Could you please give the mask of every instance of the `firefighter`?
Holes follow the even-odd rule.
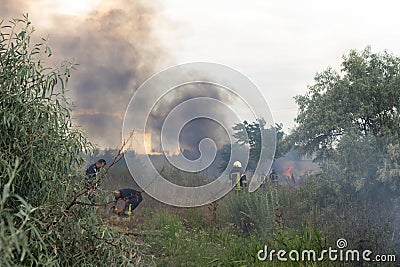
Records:
[[[91,202],[94,203],[95,203],[95,199],[93,194],[92,191],[96,189],[94,184],[93,186],[94,181],[95,182],[97,174],[99,173],[102,168],[106,165],[106,161],[103,159],[99,159],[97,162],[89,166],[86,171],[85,185],[88,190],[92,192],[90,192],[88,193],[88,197]]]
[[[244,171],[242,174],[242,165],[240,161],[236,161],[233,163],[233,167],[231,173],[230,172],[232,186],[234,187],[236,192],[239,192],[248,187],[247,178],[246,174]]]
[[[233,167],[231,172],[230,175],[232,185],[235,189],[237,192],[242,190],[242,185],[243,185],[241,181],[242,180],[241,177],[242,166],[240,162],[239,161],[235,161],[233,164]]]
[[[96,177],[96,176],[100,171],[106,164],[106,161],[103,159],[99,159],[97,162],[89,166],[86,171],[86,175],[85,184],[88,186],[90,186],[94,181]]]
[[[248,185],[247,181],[247,177],[245,173],[244,172],[241,176],[240,181],[240,186],[245,189],[247,189]]]
[[[272,168],[271,172],[269,176],[270,180],[272,184],[276,184],[278,181],[278,175],[275,170],[275,169]]]
[[[125,201],[125,205],[123,210],[119,210],[114,206],[112,207],[115,212],[120,216],[128,217],[128,216],[132,215],[133,210],[137,208],[137,207],[142,201],[142,196],[141,192],[133,189],[121,189],[114,191],[115,202],[116,202],[121,199]]]

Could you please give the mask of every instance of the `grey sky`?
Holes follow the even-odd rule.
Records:
[[[267,98],[273,112],[275,121],[284,123],[286,129],[294,126],[293,118],[297,115],[297,109],[292,96],[305,93],[308,85],[312,84],[314,75],[329,66],[339,69],[341,57],[351,49],[363,50],[369,44],[375,52],[386,50],[400,56],[400,35],[398,29],[400,25],[400,17],[398,13],[400,2],[396,1],[282,1],[263,1],[259,0],[241,1],[223,0],[215,1],[209,0],[191,1],[168,0],[164,2],[164,16],[172,20],[171,24],[175,26],[174,31],[169,28],[156,27],[159,31],[158,35],[167,47],[176,62],[199,61],[211,61],[229,65],[245,73],[258,85]]]

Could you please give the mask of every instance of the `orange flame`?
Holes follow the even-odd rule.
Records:
[[[290,165],[284,173],[284,175],[285,175],[290,178],[292,178],[292,172],[295,168],[295,167],[294,165]]]

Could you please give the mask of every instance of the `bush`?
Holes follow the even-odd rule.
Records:
[[[248,235],[253,233],[262,234],[271,233],[276,227],[275,218],[278,205],[278,192],[276,187],[269,187],[265,189],[260,189],[253,193],[232,191],[230,194],[223,199],[220,209],[221,216],[219,218],[219,223],[225,223],[232,224],[242,233]]]
[[[92,146],[86,139],[84,133],[71,127],[70,104],[64,93],[73,65],[66,63],[57,69],[46,67],[43,62],[43,56],[51,56],[51,50],[45,43],[30,45],[33,29],[27,16],[22,19],[13,19],[8,25],[0,24],[0,133],[2,137],[0,141],[0,190],[3,194],[0,203],[0,266],[40,266],[44,265],[61,266],[97,266],[107,264],[114,266],[131,264],[136,266],[141,264],[148,265],[151,261],[143,258],[134,242],[109,228],[95,212],[95,208],[85,205],[78,205],[78,201],[85,202],[84,198],[77,197],[82,190],[79,171],[82,161],[81,155],[91,150]]]

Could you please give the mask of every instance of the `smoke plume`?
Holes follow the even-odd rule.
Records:
[[[25,0],[10,1],[6,0],[2,5],[0,12],[1,17],[6,19],[19,18],[25,13],[29,14],[33,24],[38,28],[45,19],[46,23],[35,36],[38,37],[49,36],[49,43],[54,55],[51,60],[57,63],[64,60],[73,60],[78,63],[77,70],[72,73],[69,85],[69,95],[75,104],[73,116],[77,125],[82,126],[92,141],[103,147],[114,147],[119,145],[123,114],[134,91],[143,81],[156,71],[157,65],[167,60],[166,54],[153,33],[152,22],[158,15],[154,4],[150,5],[149,2],[128,0],[120,1],[102,1],[89,13],[82,16],[73,16],[55,12],[48,14],[37,9],[43,0],[39,1],[34,5]]]
[[[145,80],[165,66],[172,65],[167,52],[163,48],[156,35],[153,23],[155,19],[163,19],[160,10],[160,5],[156,2],[129,0],[111,1],[99,0],[86,14],[72,15],[55,11],[47,6],[61,5],[59,1],[40,0],[33,3],[26,0],[4,0],[0,12],[0,16],[5,19],[21,17],[23,13],[28,13],[33,25],[38,28],[38,32],[33,36],[39,38],[49,36],[49,44],[53,51],[52,62],[57,63],[67,60],[73,60],[78,63],[77,70],[72,73],[68,87],[69,91],[68,95],[74,102],[73,117],[76,125],[81,126],[86,132],[91,140],[101,147],[118,147],[120,143],[123,116],[128,103],[136,89]],[[155,139],[156,147],[160,145],[160,132],[164,119],[175,106],[194,97],[209,97],[226,102],[231,100],[227,94],[205,85],[179,87],[159,102],[151,113],[148,123]],[[226,131],[216,123],[205,119],[193,121],[183,128],[180,138],[180,149],[188,152],[190,156],[195,158],[200,154],[197,149],[199,141],[206,137],[212,138],[220,149],[223,143],[229,142]],[[144,122],[147,118],[138,106],[138,111],[135,116],[143,117]],[[203,107],[192,107],[190,112],[194,114]],[[182,121],[176,120],[177,127],[182,127]],[[223,112],[216,107],[214,113]]]

